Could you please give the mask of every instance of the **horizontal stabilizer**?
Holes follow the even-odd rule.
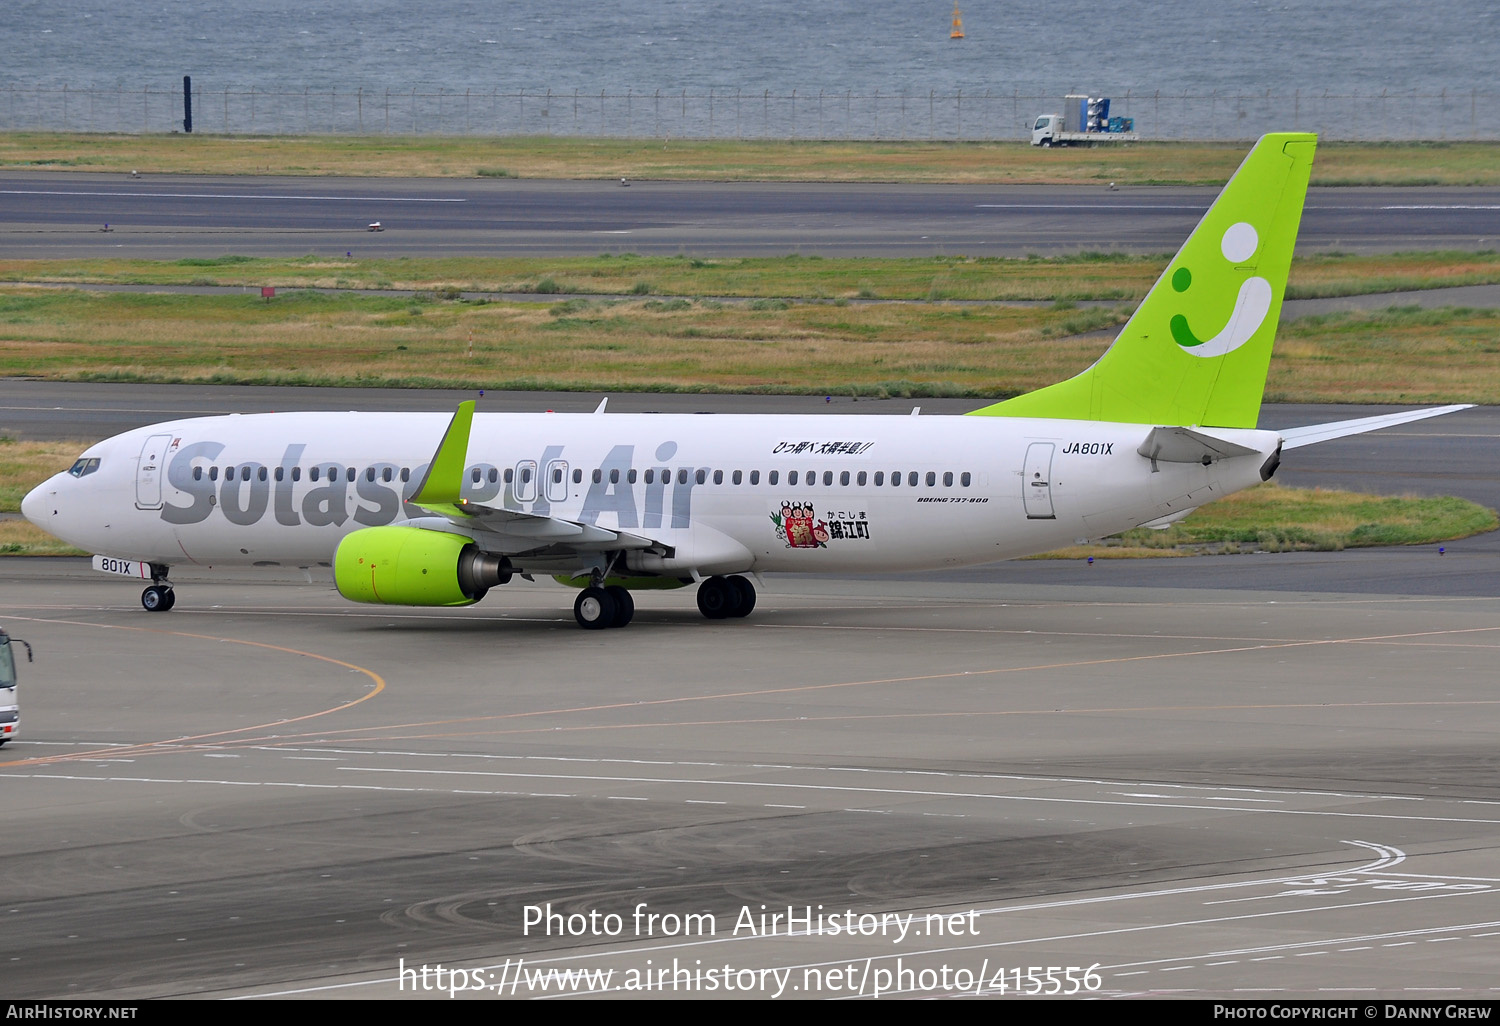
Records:
[[[1224,458],[1258,454],[1257,450],[1196,430],[1183,427],[1158,426],[1153,429],[1137,450],[1139,454],[1153,461],[1207,464]]]
[[[1282,430],[1283,449],[1292,449],[1346,436],[1354,435],[1472,408],[1473,404],[1458,404],[1396,413]]]

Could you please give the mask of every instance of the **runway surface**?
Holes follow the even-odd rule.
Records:
[[[349,179],[77,174],[0,171],[0,251],[16,258],[132,256],[165,258],[249,255],[355,254],[362,257],[413,255],[583,255],[621,253],[744,256],[785,254],[1018,256],[1096,250],[1147,253],[1173,253],[1217,194],[1217,188],[1070,186],[1006,186],[637,182],[595,181]],[[1500,189],[1434,188],[1312,189],[1299,236],[1299,252],[1493,249],[1500,237]],[[377,220],[385,231],[366,231]]]
[[[176,571],[179,605],[164,617],[141,612],[134,590],[70,560],[0,559],[0,623],[38,649],[23,681],[22,739],[0,750],[9,821],[0,843],[3,983],[13,996],[297,995],[302,997],[541,996],[560,992],[693,997],[1063,993],[1216,997],[1493,998],[1500,931],[1500,704],[1492,673],[1500,639],[1500,545],[1488,536],[1435,549],[1095,563],[1040,561],[877,579],[768,578],[750,620],[710,622],[697,615],[691,592],[643,593],[630,628],[590,635],[572,625],[571,591],[516,581],[467,610],[370,609],[343,602],[320,576]],[[1500,417],[1485,409],[1288,453],[1286,475],[1456,492],[1493,502]],[[0,416],[77,417],[93,427],[215,410],[326,404],[328,396],[273,390],[3,383]],[[621,408],[838,409],[815,399],[632,396]],[[339,392],[346,406],[443,409],[456,395]],[[1366,409],[1268,407],[1265,422],[1281,425],[1359,415]],[[557,397],[499,396],[495,407],[534,408]],[[907,413],[912,403],[859,403],[842,409]]]

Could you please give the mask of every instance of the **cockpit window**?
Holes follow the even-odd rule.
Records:
[[[99,469],[100,463],[100,458],[79,458],[69,470],[70,475],[79,478],[90,475]]]

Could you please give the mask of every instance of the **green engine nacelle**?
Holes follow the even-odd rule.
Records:
[[[382,526],[358,530],[343,538],[334,557],[334,576],[338,591],[346,598],[359,602],[421,606],[463,606],[479,601],[491,586],[506,583],[512,575],[508,560],[480,551],[469,537],[409,526]]]

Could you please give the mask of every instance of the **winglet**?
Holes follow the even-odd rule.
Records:
[[[430,463],[426,474],[409,502],[427,509],[460,504],[461,489],[475,405],[473,399],[460,403]]]

